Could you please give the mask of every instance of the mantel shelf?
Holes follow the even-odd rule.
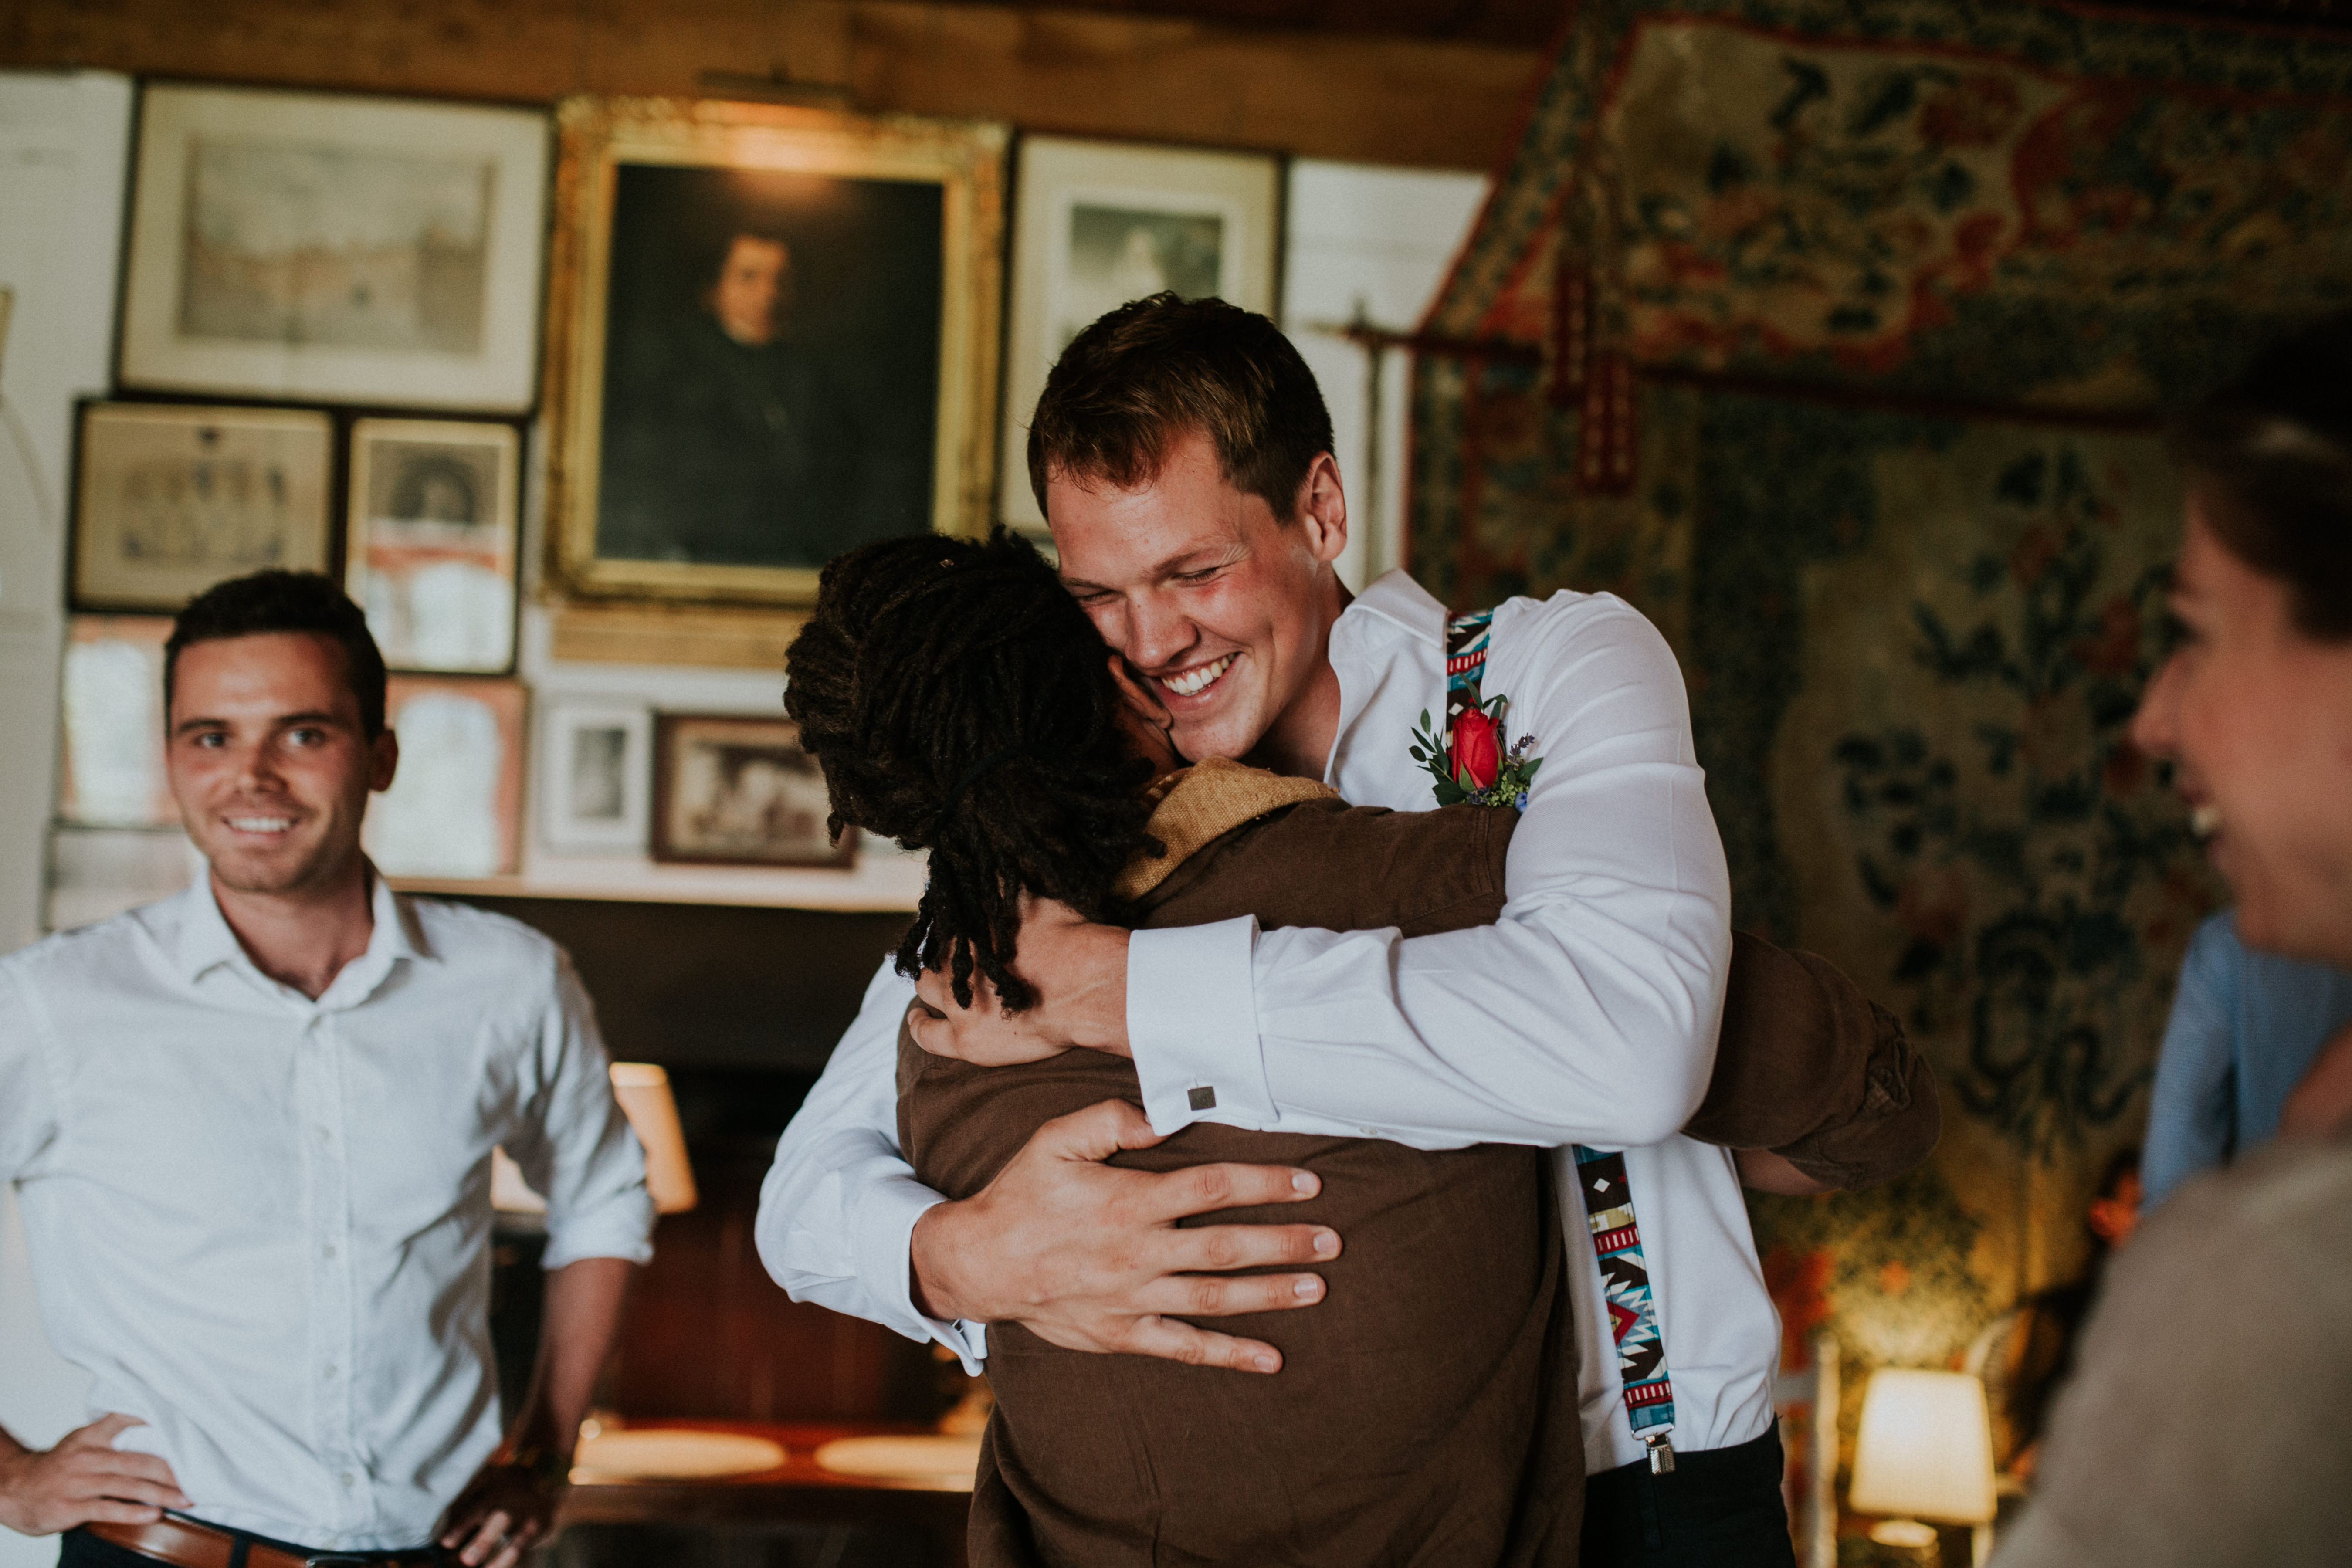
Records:
[[[916,856],[866,854],[850,869],[663,865],[635,858],[603,858],[533,857],[520,874],[482,879],[393,877],[394,887],[401,892],[438,896],[556,899],[803,909],[813,910],[912,912],[925,886],[926,860]]]

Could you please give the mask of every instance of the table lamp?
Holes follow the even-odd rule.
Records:
[[[673,1214],[693,1209],[698,1198],[677,1108],[665,1068],[652,1063],[613,1063],[609,1070],[615,1097],[644,1152],[648,1191],[659,1214]],[[493,1150],[492,1200],[494,1209],[509,1213],[544,1214],[546,1205],[503,1149]]]
[[[1996,1505],[1989,1418],[1983,1386],[1976,1376],[1943,1371],[1885,1368],[1873,1373],[1866,1388],[1848,1504],[1855,1512],[1885,1515],[1868,1533],[1881,1544],[1916,1548],[1932,1547],[1937,1532],[1921,1520],[1980,1526],[1993,1520]]]
[[[650,1063],[616,1062],[609,1068],[615,1097],[644,1149],[648,1188],[659,1214],[675,1214],[694,1208],[698,1199],[677,1110],[665,1068]]]

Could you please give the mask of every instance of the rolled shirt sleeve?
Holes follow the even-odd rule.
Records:
[[[946,1344],[977,1375],[986,1354],[984,1326],[926,1316],[913,1303],[910,1239],[917,1219],[943,1197],[917,1180],[898,1142],[896,1068],[898,1028],[916,992],[887,958],[870,982],[858,1016],[835,1049],[823,1074],[779,1141],[774,1163],[763,1184],[754,1234],[759,1252],[771,1275],[794,1300],[814,1303],[889,1327],[908,1338]]]
[[[567,958],[556,953],[551,998],[544,1012],[534,1058],[540,1078],[508,1149],[531,1184],[547,1200],[547,1242],[541,1267],[551,1271],[584,1258],[616,1258],[642,1265],[650,1258],[655,1209],[646,1186],[644,1156],[612,1089],[607,1055],[596,1028],[592,1004]]]
[[[1139,931],[1129,949],[1129,1032],[1153,1129],[1166,1134],[1194,1119],[1297,1131],[1358,1133],[1433,1149],[1484,1142],[1633,1147],[1670,1137],[1699,1105],[1708,1081],[1730,953],[1728,872],[1694,752],[1680,671],[1664,640],[1640,615],[1613,601],[1585,601],[1572,616],[1531,605],[1510,625],[1498,614],[1486,695],[1510,694],[1509,731],[1533,735],[1542,763],[1507,860],[1507,905],[1496,925],[1407,939],[1395,932],[1287,929],[1257,933],[1244,959],[1239,941]],[[1336,781],[1351,801],[1411,808],[1431,805],[1427,776],[1403,754],[1409,719],[1396,726],[1395,756],[1377,790],[1345,775]],[[1165,999],[1192,998],[1181,1015]]]

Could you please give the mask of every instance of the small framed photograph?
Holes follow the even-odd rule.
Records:
[[[998,125],[850,115],[783,106],[646,99],[577,99],[563,104],[551,299],[549,526],[555,586],[578,601],[731,603],[789,609],[813,605],[818,571],[834,554],[867,541],[919,531],[983,532],[992,495],[1005,128]]]
[[[174,612],[216,581],[262,569],[323,570],[327,564],[333,436],[330,418],[318,411],[100,402],[81,406],[70,596],[78,609]]]
[[[511,425],[476,422],[362,418],[352,425],[345,560],[347,591],[362,606],[389,668],[424,672],[504,673],[514,664],[516,614],[518,434]]]
[[[524,413],[536,395],[549,120],[541,111],[415,100],[158,83],[142,92],[120,354],[126,385],[264,397]]]
[[[165,772],[163,692],[163,650],[173,622],[163,616],[75,616],[64,660],[61,762],[57,820],[75,826],[146,828],[175,825],[180,819]]]
[[[625,700],[564,697],[549,699],[542,704],[538,757],[540,836],[548,847],[560,851],[612,852],[643,851],[646,844],[652,775],[653,720],[649,708]]]
[[[377,867],[389,876],[466,879],[512,874],[518,867],[526,698],[522,685],[511,679],[404,675],[390,678],[386,721],[399,740],[399,763],[392,788],[371,800],[362,841]]]
[[[656,861],[740,865],[850,867],[856,859],[856,834],[848,830],[837,847],[828,841],[829,796],[818,763],[800,747],[796,723],[780,718],[660,714],[656,716],[651,854]]]
[[[1279,159],[1271,156],[1031,136],[1020,143],[1001,458],[999,519],[1010,526],[1041,533],[1046,521],[1030,489],[1026,455],[1029,423],[1053,363],[1080,330],[1120,304],[1167,289],[1187,298],[1214,297],[1270,316],[1275,310],[1281,182]]]

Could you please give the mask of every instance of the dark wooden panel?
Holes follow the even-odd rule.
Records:
[[[733,1068],[814,1076],[856,1011],[866,984],[908,926],[905,915],[574,900],[477,897],[466,900],[514,917],[551,936],[567,950],[595,1003],[599,1022],[614,1058],[684,1067]]]
[[[1180,17],[886,0],[672,0],[656,6],[611,0],[17,0],[0,10],[0,65],[91,67],[193,79],[541,102],[581,92],[724,96],[769,76],[845,86],[866,110],[1003,119],[1032,130],[1241,147],[1413,165],[1485,169],[1500,154],[1542,57],[1537,47],[1488,42],[1286,30]]]
[[[663,1217],[656,1229],[655,1259],[640,1277],[607,1386],[612,1405],[628,1416],[767,1420],[930,1419],[945,1408],[945,1392],[929,1350],[875,1324],[790,1300],[767,1275],[756,1254],[752,1232],[762,1163],[697,1161],[703,1203],[692,1212]]]

